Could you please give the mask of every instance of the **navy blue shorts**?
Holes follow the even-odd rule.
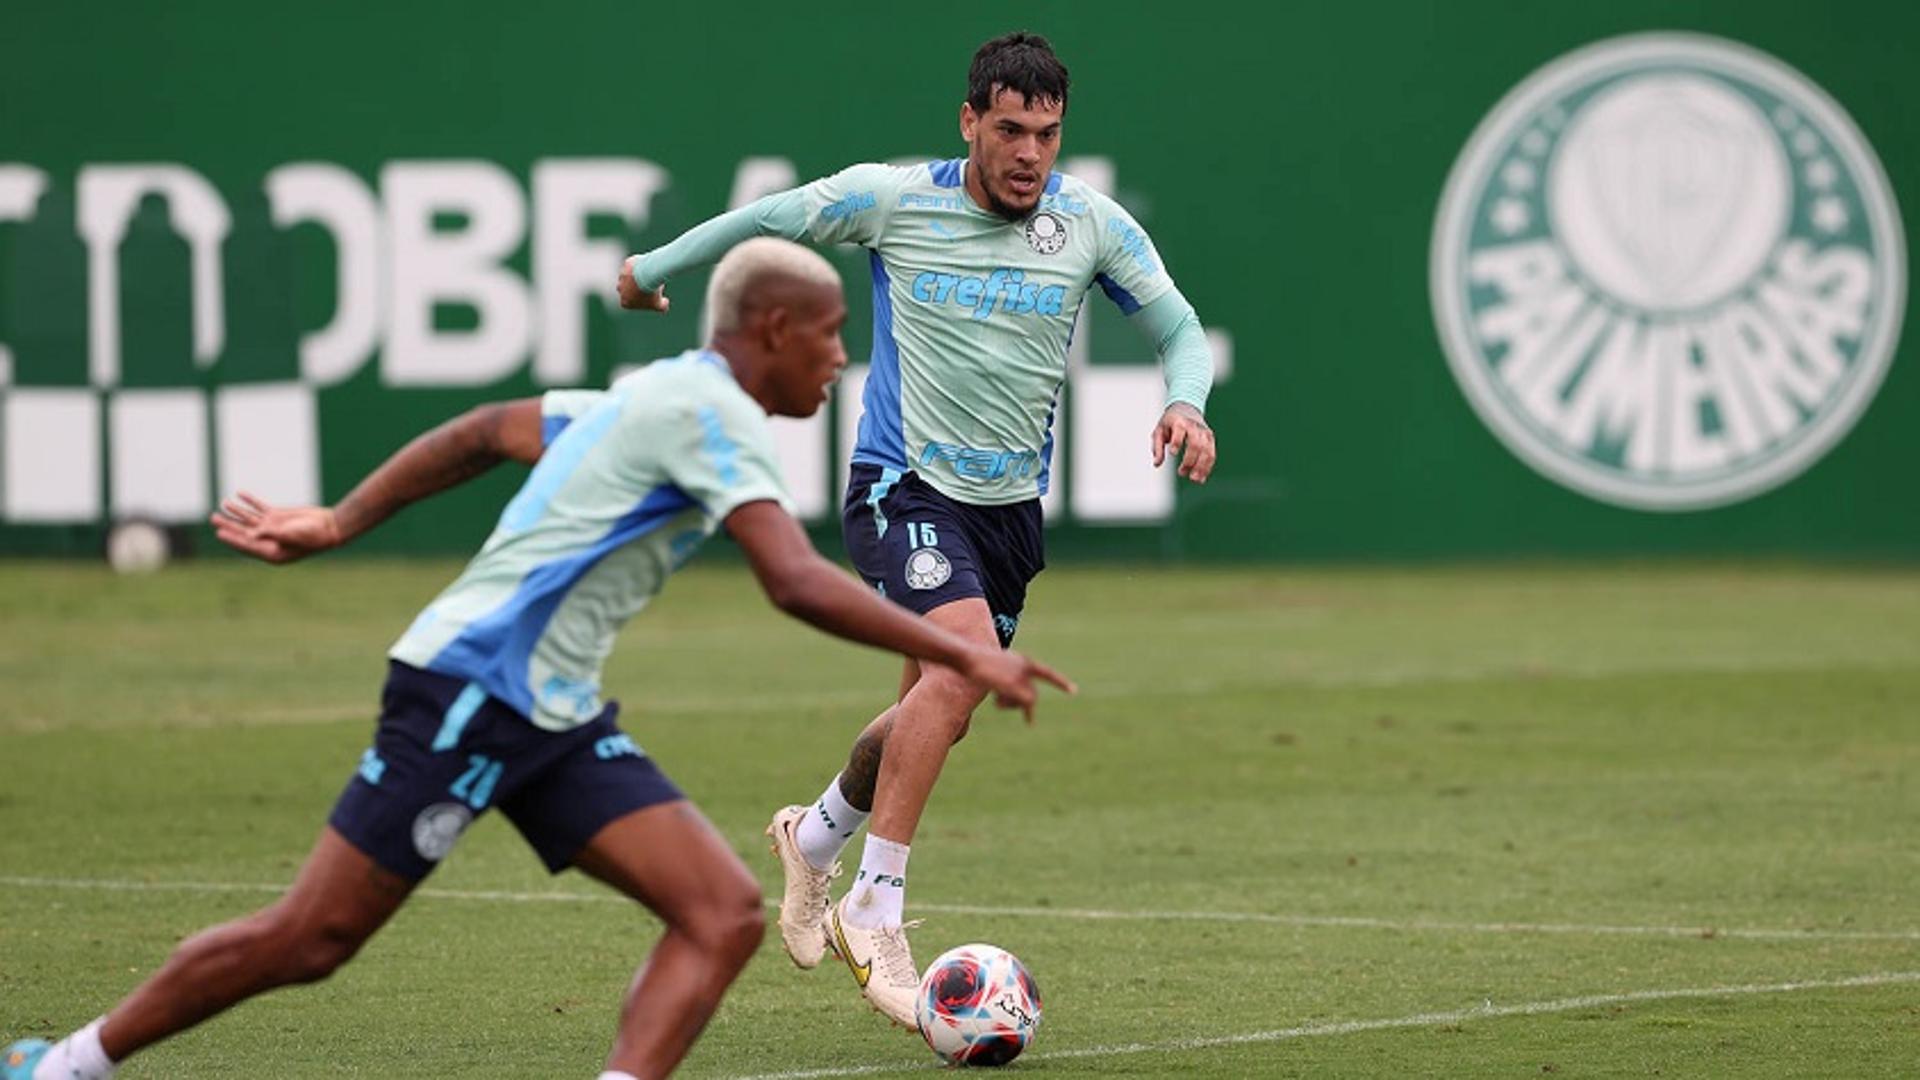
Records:
[[[865,464],[852,466],[843,513],[843,536],[856,571],[884,596],[920,615],[964,597],[982,597],[990,609],[1001,646],[1012,645],[1030,582],[1045,568],[1042,517],[1038,499],[1007,505],[968,505],[945,496],[912,472],[902,474]]]
[[[635,810],[684,797],[675,784],[616,726],[617,704],[611,703],[591,722],[563,733],[543,730],[474,684],[392,661],[374,741],[332,811],[328,824],[386,870],[416,882],[428,876],[474,819],[497,805],[531,845],[551,873],[560,872],[602,827]]]

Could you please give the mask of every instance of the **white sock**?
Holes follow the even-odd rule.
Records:
[[[639,1080],[632,1074],[619,1071],[609,1070],[603,1072],[596,1080]]]
[[[838,858],[852,836],[869,817],[870,812],[856,809],[842,795],[839,776],[836,776],[796,828],[797,845],[809,864],[818,869],[827,869]]]
[[[880,838],[869,833],[865,843],[861,866],[844,912],[844,918],[855,925],[869,929],[900,925],[903,920],[904,894],[910,846]]]
[[[97,1019],[53,1046],[36,1066],[33,1076],[34,1080],[108,1080],[114,1075],[115,1067],[103,1049],[99,1033],[105,1017]]]

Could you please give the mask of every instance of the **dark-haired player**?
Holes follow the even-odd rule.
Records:
[[[705,222],[665,246],[628,260],[618,286],[629,309],[666,310],[665,282],[755,234],[863,245],[871,254],[875,339],[843,515],[846,542],[858,572],[887,597],[974,642],[1008,645],[1016,632],[1028,584],[1044,565],[1040,498],[1048,489],[1053,420],[1076,317],[1096,285],[1154,343],[1167,377],[1166,407],[1149,439],[1156,466],[1174,453],[1182,476],[1203,483],[1215,464],[1215,441],[1203,417],[1212,371],[1203,329],[1143,230],[1117,203],[1070,176],[1054,173],[1069,90],[1068,73],[1044,37],[1019,32],[988,41],[975,53],[958,121],[967,156],[907,168],[864,163]],[[985,690],[950,668],[908,661],[896,702],[859,734],[845,767],[813,804],[777,811],[768,829],[787,878],[780,922],[785,947],[797,965],[812,968],[832,944],[870,1001],[890,1019],[911,1026],[917,977],[902,924],[908,846],[951,745],[963,736]],[[837,856],[863,821],[870,829],[854,885],[837,906],[828,899]]]

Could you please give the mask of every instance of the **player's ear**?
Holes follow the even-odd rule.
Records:
[[[759,330],[763,343],[770,352],[778,352],[785,348],[792,338],[793,324],[791,308],[785,304],[773,304],[764,310],[759,323]]]
[[[979,119],[970,102],[963,101],[960,108],[959,120],[960,130],[963,140],[970,144],[973,142]]]

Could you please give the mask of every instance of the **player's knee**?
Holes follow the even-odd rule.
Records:
[[[339,920],[323,917],[282,921],[274,926],[268,942],[278,959],[282,980],[291,983],[314,983],[329,977],[356,954],[365,940],[365,934]]]
[[[985,698],[987,690],[951,669],[943,667],[931,667],[923,674],[913,693],[925,695],[925,699],[944,720],[956,740],[964,734],[973,711]]]
[[[737,958],[737,962],[743,966],[760,945],[766,932],[767,922],[762,901],[757,894],[752,899],[751,905],[742,907],[730,918],[727,933],[730,954]]]
[[[759,946],[767,929],[764,902],[757,887],[747,887],[732,891],[724,898],[704,906],[687,930],[703,950],[737,965],[743,965]]]

